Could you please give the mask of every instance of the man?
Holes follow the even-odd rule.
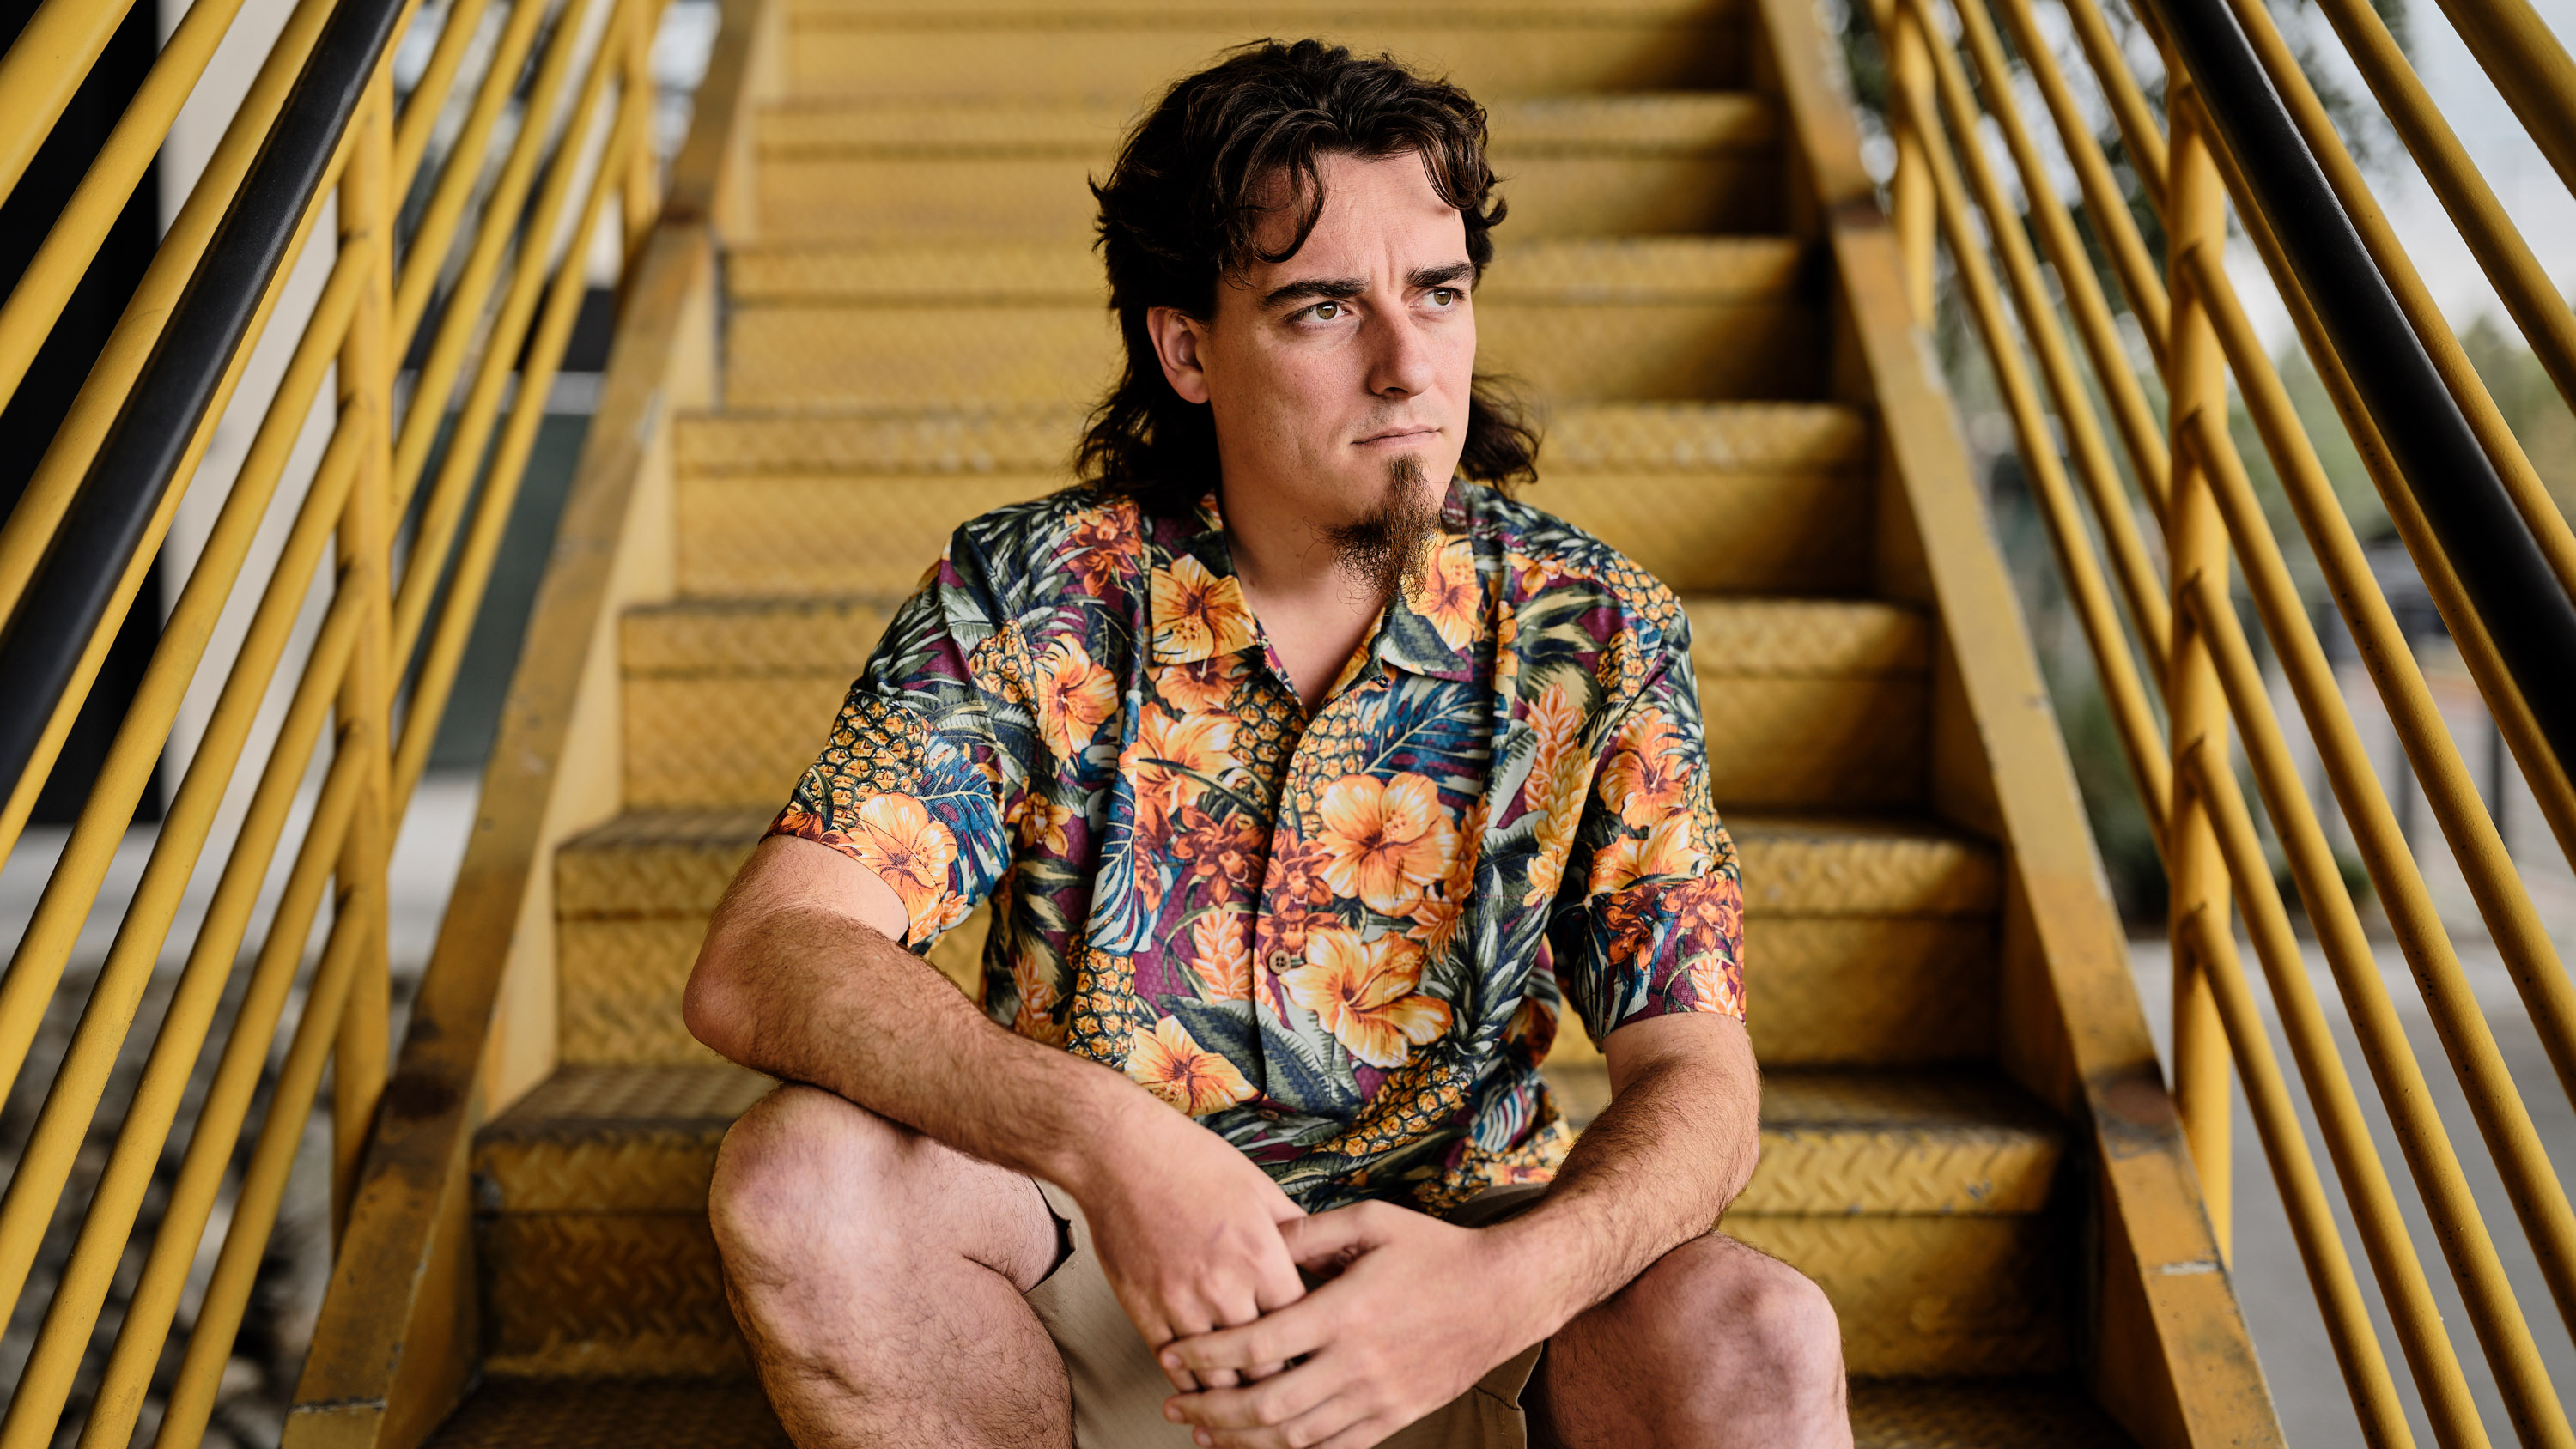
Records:
[[[738,1316],[781,1419],[803,1446],[1813,1445],[1848,1444],[1836,1324],[1820,1292],[1793,1271],[1709,1229],[1755,1165],[1756,1076],[1743,1024],[1736,858],[1709,802],[1686,624],[1674,596],[1619,555],[1491,486],[1529,473],[1535,438],[1475,385],[1472,293],[1499,216],[1475,103],[1383,60],[1310,43],[1253,48],[1173,88],[1095,192],[1127,371],[1082,446],[1088,485],[969,522],[889,629],[821,754],[717,913],[686,998],[691,1030],[721,1054],[791,1082],[732,1129],[712,1186],[712,1217]],[[1573,1147],[1538,1073],[1563,991],[1605,1052],[1616,1097]],[[981,1013],[913,954],[989,900]]]

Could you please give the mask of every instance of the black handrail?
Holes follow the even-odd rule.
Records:
[[[2576,604],[2562,588],[2488,458],[2223,0],[2146,0],[2197,81],[2199,98],[2261,207],[2415,500],[2430,524],[2555,757],[2576,768]]]
[[[137,551],[291,243],[405,8],[406,0],[340,0],[321,31],[274,125],[233,198],[98,453],[0,643],[0,781],[19,782]]]

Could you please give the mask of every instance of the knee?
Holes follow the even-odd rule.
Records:
[[[1689,1258],[1673,1287],[1674,1309],[1663,1316],[1668,1328],[1680,1330],[1678,1373],[1688,1377],[1718,1376],[1735,1382],[1715,1389],[1752,1381],[1799,1399],[1815,1393],[1839,1400],[1844,1376],[1837,1314],[1821,1288],[1794,1268],[1733,1242],[1711,1238],[1678,1250]],[[1708,1344],[1723,1343],[1725,1352],[1709,1354]]]
[[[827,1230],[843,1234],[869,1220],[870,1189],[888,1184],[903,1157],[903,1129],[841,1098],[815,1088],[789,1084],[768,1095],[734,1124],[722,1142],[709,1188],[709,1219],[719,1249],[733,1273],[759,1275],[765,1267],[809,1264],[818,1240]]]
[[[1840,1392],[1843,1376],[1838,1317],[1821,1287],[1789,1265],[1754,1254],[1758,1269],[1738,1275],[1730,1288],[1726,1314],[1739,1328],[1747,1355],[1779,1382]]]

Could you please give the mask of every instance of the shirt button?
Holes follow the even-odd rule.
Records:
[[[1269,970],[1274,974],[1281,974],[1292,965],[1292,956],[1287,950],[1273,950],[1268,959]]]

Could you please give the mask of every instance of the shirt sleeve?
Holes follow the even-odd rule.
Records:
[[[817,841],[869,867],[895,891],[908,913],[905,944],[922,952],[990,895],[1011,860],[1005,822],[1011,801],[1025,788],[1031,745],[1018,627],[999,616],[979,563],[962,535],[896,613],[860,677],[853,683],[823,748],[767,832]]]
[[[1596,1042],[1628,1022],[1678,1012],[1709,1012],[1744,1018],[1740,876],[1735,849],[1711,801],[1695,678],[1684,624],[1655,672],[1604,740],[1566,864],[1548,932],[1563,993]]]

